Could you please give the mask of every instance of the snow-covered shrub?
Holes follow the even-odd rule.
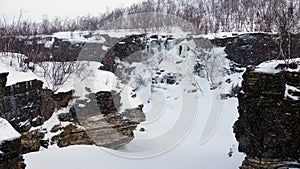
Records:
[[[19,53],[3,52],[0,52],[0,61],[8,66],[13,67],[14,67],[16,71],[21,71],[25,72],[29,69],[28,68],[27,56],[24,55]]]
[[[41,62],[38,64],[39,70],[36,70],[36,73],[39,73],[45,80],[47,84],[53,91],[57,91],[59,88],[61,86],[73,75],[77,74],[77,76],[81,76],[80,75],[87,65],[83,64],[82,64],[79,62],[74,61],[70,61],[68,62]]]

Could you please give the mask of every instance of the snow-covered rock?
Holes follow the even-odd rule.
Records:
[[[239,144],[239,151],[246,153],[247,157],[240,168],[254,167],[255,168],[273,169],[279,166],[289,168],[299,168],[300,167],[298,163],[291,163],[300,158],[299,153],[300,144],[299,137],[300,129],[299,120],[300,110],[299,112],[300,103],[299,99],[300,93],[300,72],[290,71],[287,69],[276,69],[277,65],[282,61],[267,61],[267,62],[260,64],[257,69],[249,67],[243,75],[242,92],[238,94],[239,104],[239,118],[234,125],[234,132]]]
[[[7,120],[6,120],[2,118],[0,118],[0,145],[6,141],[11,141],[13,140],[21,137],[21,134],[14,129]]]

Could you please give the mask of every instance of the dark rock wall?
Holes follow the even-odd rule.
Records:
[[[300,100],[294,100],[287,98],[285,98],[286,84],[296,87],[300,89],[300,73],[285,72],[285,71],[275,74],[261,73],[254,70],[247,69],[243,76],[242,88],[242,92],[238,94],[239,106],[238,105],[239,118],[234,125],[234,132],[239,143],[239,151],[246,153],[247,157],[242,168],[271,168],[274,164],[274,160],[282,164],[284,160],[300,160]],[[259,164],[265,162],[266,164],[260,166]]]
[[[279,39],[278,35],[265,34],[261,33],[257,33],[253,34],[245,34],[232,38],[218,39],[211,41],[215,44],[219,46],[226,46],[225,51],[227,54],[229,59],[243,66],[252,65],[257,65],[265,61],[273,59],[277,59],[279,56]],[[300,47],[300,34],[291,34],[291,58],[299,57],[300,50],[299,45]],[[283,38],[283,44],[285,49],[287,48],[288,38]],[[286,57],[287,55],[286,49],[285,53]]]
[[[8,73],[1,73],[0,76],[0,99],[2,99],[5,95],[5,88],[7,80]]]
[[[103,65],[102,67],[101,65],[101,70],[109,71],[114,72],[117,66],[117,63],[115,62],[115,58],[120,58],[120,60],[123,60],[130,55],[134,54],[134,53],[145,49],[146,48],[146,44],[145,41],[141,40],[147,35],[143,34],[140,34],[142,35],[133,35],[121,40],[115,44],[114,45],[106,54],[103,58],[101,62]]]
[[[120,41],[124,39],[121,38],[111,37],[105,34],[95,35],[97,37],[102,38],[106,41],[104,43],[100,41],[99,42],[75,42],[70,40],[62,39],[57,38],[52,35],[37,36],[23,37],[0,37],[0,52],[11,52],[24,54],[29,58],[24,61],[29,62],[54,61],[64,61],[83,60],[87,60],[100,61],[107,52],[107,51],[102,48],[104,46],[110,48],[115,45]],[[89,38],[94,38],[96,37],[85,36],[86,40]],[[131,49],[137,48],[137,45],[133,45]],[[44,45],[47,43],[51,44],[53,45]],[[125,47],[121,45],[120,48]],[[137,44],[139,43],[137,40]]]
[[[20,138],[10,141],[5,141],[4,143],[0,144],[0,149],[3,153],[4,154],[0,154],[0,169],[21,169],[25,168],[24,160],[20,154],[20,150],[21,146],[20,141],[22,140]]]
[[[0,52],[9,52],[22,53],[29,57],[29,61],[37,62],[45,60],[55,60],[59,61],[66,60],[73,60],[82,57],[79,59],[96,60],[101,59],[103,64],[102,69],[114,72],[116,65],[114,60],[117,56],[122,60],[138,51],[146,49],[149,53],[151,47],[155,46],[159,48],[163,48],[170,49],[171,43],[169,42],[175,39],[170,37],[165,40],[159,39],[157,35],[150,36],[152,39],[150,44],[143,40],[150,40],[145,34],[135,35],[126,37],[125,39],[109,37],[108,35],[100,35],[106,40],[105,45],[111,49],[107,51],[102,50],[103,44],[93,43],[69,42],[71,41],[55,38],[53,45],[48,48],[45,47],[45,43],[38,43],[38,41],[42,41],[46,38],[52,38],[50,34],[49,37],[42,37],[38,36],[34,37],[6,37],[0,38]],[[235,37],[216,38],[211,40],[212,44],[219,46],[226,47],[225,51],[227,54],[229,59],[243,66],[252,65],[256,65],[267,60],[279,58],[279,37],[275,34],[254,33],[250,34],[234,35]],[[298,53],[300,52],[300,34],[291,34],[291,58],[298,57]],[[283,39],[283,44],[286,48],[289,40],[286,35]],[[287,51],[283,52],[287,55]],[[180,41],[180,39],[176,39],[176,40]]]
[[[117,68],[118,64],[116,61],[116,57],[122,61],[126,61],[130,63],[142,61],[143,59],[149,55],[155,54],[153,49],[158,49],[156,50],[161,51],[162,49],[169,50],[171,49],[181,40],[173,38],[171,35],[162,35],[164,36],[160,37],[157,35],[153,35],[149,37],[145,34],[139,34],[137,35],[132,35],[127,37],[123,39],[119,39],[119,41],[115,43],[105,55],[101,61],[102,65],[103,64],[100,68],[102,70],[113,72],[115,72],[116,68]]]
[[[22,82],[9,86],[5,86],[6,84],[8,73],[2,73],[0,76],[0,116],[10,122],[10,123],[21,135],[20,139],[4,142],[0,147],[0,151],[4,152],[4,154],[0,154],[0,169],[4,168],[9,169],[22,168],[23,164],[22,154],[35,151],[38,151],[43,144],[44,133],[37,130],[29,132],[30,127],[39,126],[51,117],[55,109],[61,107],[65,107],[72,97],[72,92],[54,94],[53,91],[47,89],[43,89],[43,82],[36,80]]]
[[[0,90],[5,91],[4,96],[0,100],[0,117],[7,119],[17,131],[22,132],[27,131],[32,126],[37,126],[42,124],[46,120],[50,118],[54,110],[56,104],[54,99],[50,96],[53,95],[52,91],[49,91],[42,88],[43,84],[41,81],[35,80],[30,81],[22,82],[15,84],[11,86],[2,87]],[[4,81],[6,77],[3,77],[0,81]]]

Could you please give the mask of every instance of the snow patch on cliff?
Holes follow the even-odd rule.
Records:
[[[0,118],[0,146],[3,142],[7,141],[11,141],[13,140],[21,137],[20,133],[17,132],[11,125],[8,121],[2,118]]]

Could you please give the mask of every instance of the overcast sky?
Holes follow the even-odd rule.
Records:
[[[47,15],[50,19],[56,16],[61,17],[65,17],[67,16],[72,17],[80,15],[85,15],[89,13],[92,15],[99,15],[99,13],[102,13],[109,9],[111,10],[117,7],[125,7],[129,6],[134,3],[142,1],[144,0],[0,0],[0,12],[1,18],[5,17],[7,20],[12,21],[14,17],[18,18],[21,9],[23,12],[23,18],[32,20],[36,21],[40,21],[44,15]]]

